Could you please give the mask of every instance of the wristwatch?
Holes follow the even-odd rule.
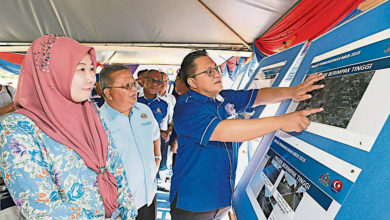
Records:
[[[156,156],[155,155],[155,159],[157,159],[162,160],[162,156],[160,155]]]

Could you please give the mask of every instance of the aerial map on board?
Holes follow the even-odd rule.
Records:
[[[300,102],[296,110],[301,110],[309,108],[316,108],[320,107],[324,108],[324,111],[310,116],[310,120],[320,123],[326,124],[343,128],[347,127],[353,115],[375,72],[376,71],[368,71],[359,73],[327,78],[318,82],[318,84],[323,84],[326,86],[322,89],[311,92],[312,98],[308,100]]]

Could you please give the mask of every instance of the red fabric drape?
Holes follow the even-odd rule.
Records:
[[[21,65],[23,60],[25,56],[24,54],[20,54],[7,52],[0,52],[0,59],[2,59],[9,62],[19,65]]]
[[[335,26],[339,22],[359,5],[363,0],[301,0],[292,10],[255,42],[256,47],[264,54],[269,55],[279,52],[287,48],[307,40],[312,40],[325,33]]]

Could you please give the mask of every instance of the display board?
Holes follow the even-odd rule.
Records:
[[[390,95],[390,31],[390,3],[386,2],[335,29],[312,42],[292,81],[291,86],[299,84],[310,74],[321,72],[327,77],[320,83],[325,84],[324,90],[312,92],[313,99],[299,103],[285,101],[280,104],[275,115],[283,114],[289,111],[314,107],[324,107],[325,111],[311,116],[312,122],[308,130],[300,133],[287,133],[280,131],[264,136],[249,165],[236,188],[233,198],[233,207],[238,219],[297,219],[301,220],[312,219],[388,219],[390,212],[388,208],[390,170],[384,167],[390,160]]]
[[[308,74],[323,72],[326,78],[318,83],[325,85],[324,89],[318,90],[312,93],[312,99],[303,102],[290,104],[289,111],[301,110],[311,108],[323,107],[324,111],[320,113],[310,116],[312,122],[307,131],[366,151],[370,151],[390,112],[390,98],[383,97],[384,94],[390,94],[390,88],[389,84],[390,80],[390,28],[352,43],[317,56],[315,56],[310,67]],[[375,110],[375,114],[371,114],[373,107]]]

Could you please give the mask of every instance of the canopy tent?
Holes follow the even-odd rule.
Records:
[[[17,0],[9,0],[1,2],[0,13],[0,51],[26,51],[30,43],[39,36],[50,33],[68,36],[80,42],[92,45],[97,49],[98,60],[103,63],[158,64],[164,64],[179,65],[185,54],[195,48],[208,48],[210,53],[217,63],[221,63],[233,56],[239,56],[250,57],[250,44],[264,32],[295,4],[297,0],[226,0],[222,1],[208,0],[166,0],[162,1],[120,0],[109,1],[103,0],[64,1],[58,0],[37,0],[33,1]],[[221,19],[224,24],[216,20],[212,13]],[[209,8],[211,12],[204,9]]]

